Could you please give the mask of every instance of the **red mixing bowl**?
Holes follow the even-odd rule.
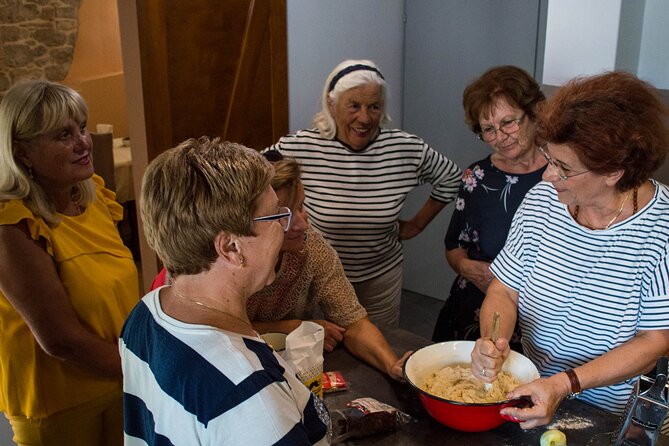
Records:
[[[474,341],[450,341],[430,345],[414,352],[405,362],[403,372],[405,379],[418,393],[420,399],[427,412],[438,421],[446,426],[457,430],[471,432],[478,432],[490,430],[499,426],[511,418],[504,418],[499,412],[502,408],[527,404],[527,400],[521,399],[506,400],[494,403],[464,403],[445,399],[431,394],[423,390],[419,386],[429,374],[436,372],[446,366],[471,362],[471,352],[474,346]],[[521,385],[539,378],[539,373],[533,363],[526,357],[512,350],[502,369],[513,376]]]

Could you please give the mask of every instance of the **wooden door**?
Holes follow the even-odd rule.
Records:
[[[288,131],[286,8],[285,0],[194,0],[184,1],[162,0],[137,0],[137,13],[146,132],[148,162],[163,151],[190,137],[219,136],[258,149],[268,146]]]

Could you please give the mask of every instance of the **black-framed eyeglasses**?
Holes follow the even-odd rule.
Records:
[[[526,115],[524,112],[523,115],[518,118],[506,120],[500,122],[499,127],[491,126],[482,127],[480,132],[476,134],[479,139],[485,142],[490,142],[494,141],[497,137],[497,132],[500,131],[507,135],[513,134],[518,131],[520,127],[520,123],[522,122]]]
[[[580,172],[572,174],[566,174],[563,168],[558,165],[552,158],[547,151],[545,146],[539,146],[539,150],[547,161],[556,171],[558,175],[562,180],[566,180],[573,177],[583,174],[591,170],[587,170]]]
[[[282,206],[278,209],[278,213],[270,215],[257,217],[253,218],[253,221],[271,221],[278,220],[282,226],[285,233],[289,231],[291,223],[292,219],[292,211],[287,206]]]

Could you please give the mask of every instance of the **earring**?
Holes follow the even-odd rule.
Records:
[[[31,166],[28,166],[28,174],[30,179],[34,179],[33,170]]]
[[[242,255],[238,256],[240,257],[240,267],[243,268],[245,267],[245,260],[243,256]]]

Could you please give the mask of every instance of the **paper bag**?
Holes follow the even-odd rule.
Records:
[[[308,321],[304,321],[300,326],[286,336],[285,350],[280,354],[288,363],[292,365],[298,377],[313,393],[322,398],[323,394],[322,378],[323,364],[324,330],[322,326],[316,323]]]

